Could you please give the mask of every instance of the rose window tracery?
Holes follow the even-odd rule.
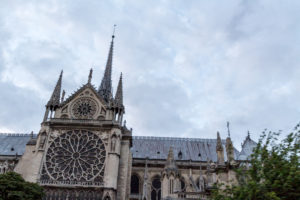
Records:
[[[72,113],[75,117],[80,118],[92,118],[96,112],[97,108],[96,103],[93,99],[89,98],[81,98],[77,100],[76,100],[73,106],[72,107]]]
[[[52,180],[61,181],[75,181],[82,182],[93,181],[102,182],[103,180],[105,159],[106,155],[105,145],[99,136],[89,131],[81,130],[77,130],[64,133],[55,139],[50,145],[47,152],[46,156],[46,160],[45,167]]]

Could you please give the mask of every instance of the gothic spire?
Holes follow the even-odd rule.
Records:
[[[98,92],[103,98],[107,103],[112,97],[112,82],[111,84],[112,67],[113,51],[114,39],[115,35],[114,37],[115,27],[117,25],[114,25],[114,29],[112,37],[112,42],[111,40],[110,48],[107,61],[105,70],[104,75],[102,81],[98,90]]]
[[[50,108],[50,110],[55,110],[58,106],[60,102],[61,85],[62,81],[63,69],[61,72],[58,80],[55,87],[50,99],[47,104],[46,107]]]
[[[115,96],[115,103],[120,106],[124,105],[123,104],[123,93],[122,78],[122,73],[121,73],[117,89]]]

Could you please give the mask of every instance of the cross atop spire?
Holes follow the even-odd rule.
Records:
[[[59,78],[52,94],[50,99],[47,104],[46,107],[50,108],[50,110],[55,110],[59,105],[60,101],[61,85],[62,81],[63,69],[60,74]]]
[[[114,36],[115,32],[116,24],[114,24],[113,29],[113,30],[112,38],[116,37]]]
[[[103,98],[107,103],[112,97],[112,85],[111,81],[112,71],[112,65],[113,53],[113,49],[115,34],[114,36],[115,30],[115,26],[117,25],[114,25],[113,35],[112,36],[112,40],[110,46],[108,57],[104,74],[102,81],[98,90],[98,92]]]

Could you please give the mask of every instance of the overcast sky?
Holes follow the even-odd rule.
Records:
[[[1,0],[0,7],[0,132],[38,132],[47,103],[61,70],[64,69],[63,88],[68,96],[87,81],[89,70],[92,66],[94,70],[92,82],[97,88],[102,78],[111,38],[113,24],[117,24],[113,64],[113,84],[115,92],[119,75],[123,71],[124,81],[124,96],[127,126],[133,128],[133,135],[215,138],[218,130],[223,138],[227,136],[226,121],[230,122],[232,136],[235,146],[239,147],[248,130],[256,141],[264,129],[290,131],[300,120],[300,0],[253,0],[243,1],[233,0],[157,1],[125,0],[104,1],[94,0],[77,1]]]

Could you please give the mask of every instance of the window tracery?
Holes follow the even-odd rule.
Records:
[[[155,176],[152,181],[151,188],[152,188],[151,193],[151,200],[160,200],[161,198],[161,183],[160,176]]]
[[[96,182],[103,182],[105,160],[106,154],[105,146],[103,142],[100,137],[93,133],[89,131],[81,130],[74,130],[62,134],[53,140],[49,147],[47,151],[45,163],[44,177],[42,174],[42,179],[50,179],[56,181],[68,181],[77,183],[78,182],[87,182],[91,181]],[[49,177],[45,176],[45,173],[50,176]]]
[[[77,118],[84,119],[88,119],[92,118],[95,114],[97,110],[97,105],[95,101],[93,99],[85,97],[84,97],[77,99],[73,105],[71,111],[72,109],[72,114]]]

